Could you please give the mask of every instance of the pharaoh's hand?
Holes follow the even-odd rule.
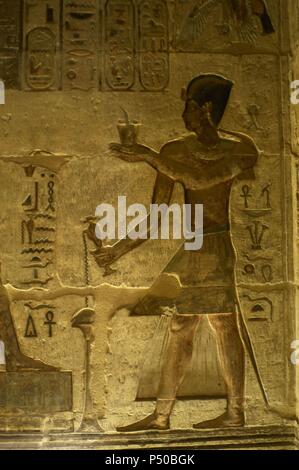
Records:
[[[88,227],[84,232],[89,240],[93,242],[97,247],[102,247],[102,241],[96,237],[96,223],[98,219],[90,218],[88,219],[85,221],[89,224]]]
[[[98,217],[91,215],[92,216],[88,216],[84,217],[80,220],[83,224],[85,223],[96,222],[98,221]]]
[[[117,254],[115,248],[112,246],[100,246],[102,247],[98,249],[91,252],[94,257],[97,264],[101,267],[106,267],[111,265],[117,258]]]
[[[115,157],[119,158],[127,162],[132,163],[143,161],[144,161],[144,158],[142,146],[137,144],[134,145],[129,147],[124,146],[121,144],[117,143],[113,143],[109,145],[110,153],[110,154]]]
[[[33,156],[46,155],[53,155],[52,153],[46,150],[38,149],[34,149],[36,150],[31,151],[29,155],[35,157]]]

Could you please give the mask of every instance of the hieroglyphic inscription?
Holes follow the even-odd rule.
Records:
[[[134,26],[135,22],[135,14],[133,0],[108,0],[105,6],[105,12],[104,16],[105,26],[105,73],[106,83],[110,89],[119,90],[128,90],[134,85],[135,79],[135,40],[136,38]]]
[[[72,0],[64,2],[63,40],[64,58],[63,89],[80,90],[87,91],[98,87],[98,51],[100,34],[99,33],[99,21],[98,2],[95,0],[87,0],[73,1]]]
[[[207,46],[202,42],[203,31],[211,25],[220,38],[231,39],[236,36],[240,42],[251,43],[260,36],[261,31],[248,28],[254,18],[260,16],[265,34],[274,34],[270,13],[264,5],[264,12],[248,8],[244,10],[246,21],[241,22],[231,2],[224,0],[195,1],[187,0],[48,0],[0,0],[0,76],[6,83],[6,87],[17,87],[19,81],[22,88],[39,91],[44,90],[66,89],[87,91],[93,89],[113,89],[121,91],[133,88],[139,75],[139,86],[148,91],[161,91],[167,86],[169,78],[169,54],[170,46],[176,50],[198,52]],[[249,119],[248,129],[262,130],[259,121],[259,108],[255,103],[247,107]],[[23,43],[20,49],[20,36],[23,28]],[[21,56],[23,57],[21,67],[18,63]],[[217,25],[214,18],[218,18]]]
[[[161,0],[155,1],[143,0],[139,6],[139,60],[140,80],[144,89],[151,91],[158,91],[163,89],[167,86],[169,78],[169,45],[168,22],[168,12],[166,2]]]
[[[166,0],[146,1],[136,2],[132,0],[109,0],[105,1],[93,0],[72,1],[50,0],[24,0],[22,13],[19,0],[10,10],[14,15],[16,21],[12,21],[12,14],[7,13],[0,21],[0,68],[1,78],[5,80],[10,87],[16,87],[19,78],[18,55],[23,56],[21,85],[23,89],[42,91],[59,89],[88,91],[94,89],[129,90],[135,85],[138,68],[141,88],[151,91],[161,91],[167,86],[169,78],[169,24],[168,5]],[[21,22],[23,23],[23,36],[22,53],[18,54]],[[7,1],[1,0],[0,5],[6,5]]]
[[[23,43],[25,51],[24,62],[24,88],[28,88],[34,90],[49,90],[59,88],[59,81],[58,66],[60,42],[60,0],[39,1],[27,0],[24,3],[24,21]]]
[[[55,195],[56,185],[56,176],[54,172],[46,171],[42,168],[37,168],[32,165],[25,167],[26,194],[22,204],[23,212],[23,218],[21,222],[21,241],[22,245],[21,256],[21,284],[23,288],[34,287],[48,287],[54,276],[53,271],[55,267],[56,201]],[[45,312],[46,321],[54,320],[54,306],[49,317],[48,313],[47,306],[26,306],[29,307],[25,330],[25,338],[34,338],[38,336],[35,324],[36,317],[34,311],[39,309]],[[53,333],[52,327],[48,324],[50,338]]]

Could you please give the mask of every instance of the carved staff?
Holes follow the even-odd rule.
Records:
[[[246,350],[248,354],[258,382],[265,404],[268,410],[273,412],[279,415],[280,417],[293,420],[296,419],[296,413],[295,408],[287,405],[271,405],[268,398],[261,375],[258,365],[255,353],[248,329],[245,321],[238,294],[237,290],[236,288],[237,308],[237,318],[239,330],[240,334],[245,346]]]
[[[83,416],[78,431],[81,432],[96,432],[103,431],[97,420],[91,393],[91,363],[90,365],[91,348],[94,338],[93,326],[95,314],[94,309],[87,308],[83,308],[72,316],[72,327],[80,329],[84,335],[85,341],[85,380],[84,401]]]
[[[252,365],[262,394],[264,400],[267,407],[270,408],[269,400],[262,380],[257,361],[255,353],[252,342],[243,314],[239,298],[238,293],[236,293],[237,301],[237,317],[240,334],[242,339],[244,343]]]

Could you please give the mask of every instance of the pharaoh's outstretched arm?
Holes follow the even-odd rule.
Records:
[[[159,157],[159,153],[147,146],[142,144],[136,144],[130,147],[126,147],[121,144],[117,143],[113,143],[109,145],[110,150],[109,153],[113,156],[129,163],[136,163],[146,161],[146,157],[155,158]]]

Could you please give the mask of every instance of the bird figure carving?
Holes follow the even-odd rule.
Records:
[[[194,0],[183,17],[180,30],[178,33],[178,40],[181,41],[189,40],[194,41],[198,40],[208,20],[210,14],[221,2],[224,9],[231,17],[234,21],[240,39],[249,42],[255,42],[258,35],[254,18],[259,16],[263,34],[271,34],[275,32],[272,20],[270,16],[267,4],[265,0]]]

